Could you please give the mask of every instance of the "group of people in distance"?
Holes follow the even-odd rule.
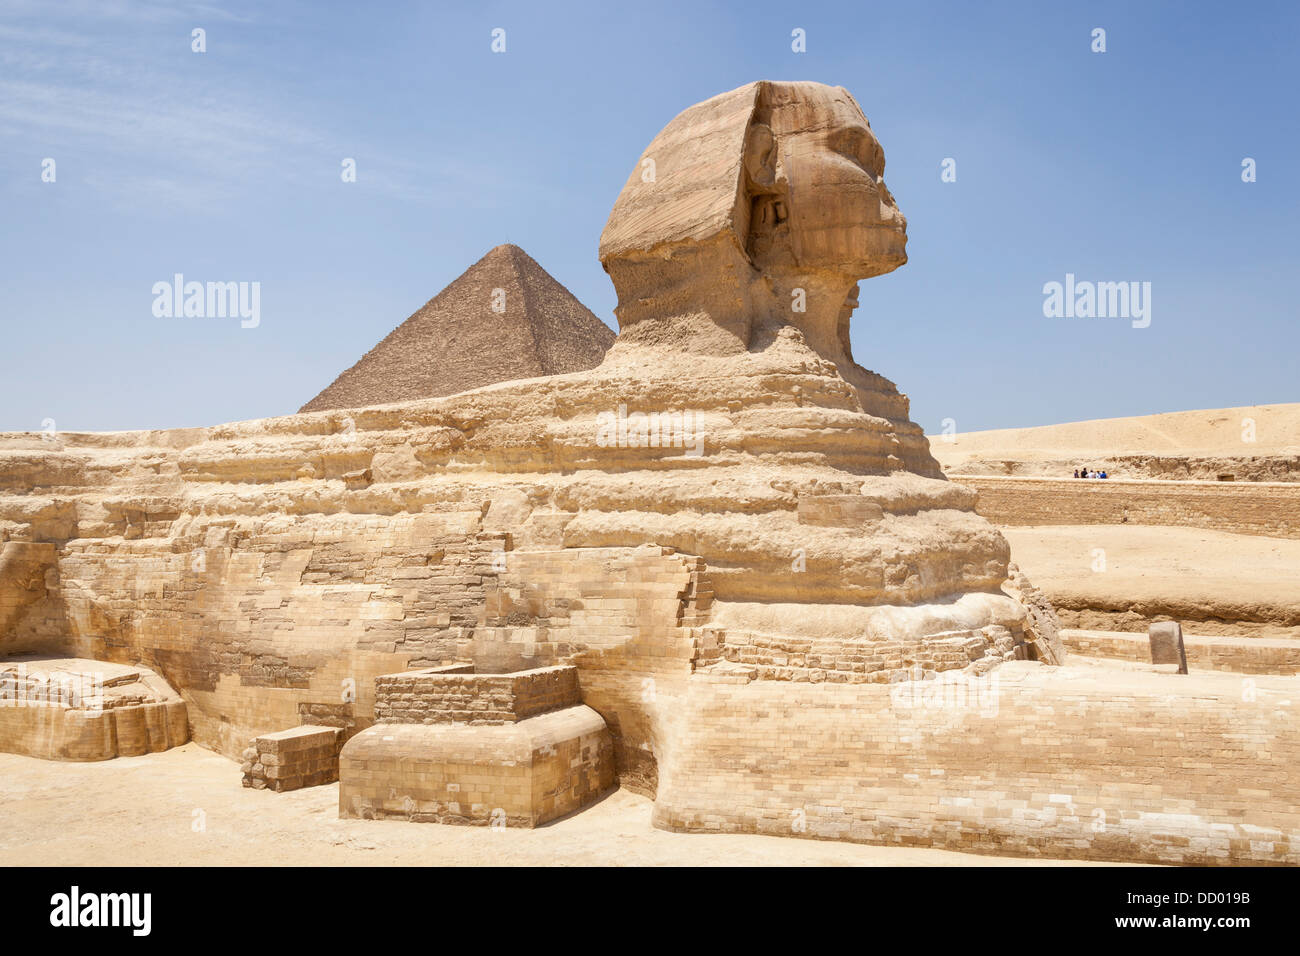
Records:
[[[1073,477],[1078,478],[1096,478],[1105,479],[1109,477],[1106,471],[1091,470],[1086,466],[1081,469],[1075,469]]]

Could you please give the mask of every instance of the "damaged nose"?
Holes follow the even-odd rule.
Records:
[[[880,218],[882,222],[892,225],[900,229],[906,229],[906,220],[898,207],[894,198],[882,178],[877,179],[877,184],[880,203]]]

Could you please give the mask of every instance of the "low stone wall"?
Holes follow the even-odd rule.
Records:
[[[1184,642],[1189,668],[1219,670],[1243,674],[1267,674],[1290,675],[1300,674],[1300,641],[1283,639],[1185,636]],[[1069,649],[1083,655],[1137,661],[1149,663],[1151,659],[1148,634],[1074,629],[1062,629],[1061,636]]]
[[[333,782],[339,778],[339,742],[340,732],[338,728],[305,725],[287,730],[258,737],[244,753],[243,786],[258,789],[270,789],[277,792],[293,790]]]
[[[653,817],[658,826],[684,831],[753,833],[1032,856],[1206,865],[1252,863],[1300,864],[1300,726],[1293,678],[1209,673],[1187,675],[1129,672],[1103,667],[1011,662],[976,680],[961,677],[893,685],[799,684],[696,675],[677,707],[673,734],[660,753],[660,787]]]
[[[994,455],[965,458],[953,453],[960,445],[949,445],[940,438],[931,441],[931,448],[947,474],[1060,478],[1083,465],[1127,478],[1185,481],[1300,482],[1300,455],[1279,454],[1250,456],[1174,455],[1132,454],[1098,456],[1086,454],[1070,458],[1024,460]]]
[[[1068,629],[1117,632],[1144,632],[1154,623],[1177,619],[1187,628],[1202,636],[1300,640],[1300,611],[1289,605],[1244,606],[1240,603],[1199,601],[1186,598],[1127,598],[1123,595],[1110,596],[1093,593],[1074,594],[1056,589],[1051,596],[1062,624]]]
[[[383,675],[376,678],[375,723],[450,723],[489,724],[512,723],[549,711],[581,703],[576,669],[571,666],[545,667],[505,674],[485,674],[467,673],[473,665],[453,665],[446,667]]]
[[[953,474],[951,479],[978,491],[977,512],[996,524],[1015,526],[1105,524],[1172,525],[1255,535],[1300,538],[1300,483],[1131,480],[973,476]]]

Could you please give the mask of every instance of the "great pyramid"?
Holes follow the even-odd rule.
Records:
[[[407,319],[299,411],[303,412],[359,407],[454,394],[499,382],[587,370],[599,364],[616,335],[521,248],[507,243],[494,248]]]

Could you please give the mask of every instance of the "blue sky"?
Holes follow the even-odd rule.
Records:
[[[616,296],[595,255],[598,237],[617,193],[650,138],[683,107],[755,79],[810,79],[847,87],[859,101],[886,149],[886,181],[909,220],[909,264],[864,284],[853,331],[855,357],[912,396],[912,418],[933,433],[950,417],[961,431],[1199,408],[1299,401],[1300,139],[1295,97],[1300,85],[1300,6],[1292,4],[1110,3],[582,4],[490,3],[457,10],[430,3],[60,3],[7,0],[0,9],[0,429],[98,430],[211,424],[292,412],[496,243],[518,243],[611,327]],[[261,282],[261,324],[245,330],[236,319],[156,319],[151,287],[180,271],[187,279]],[[1044,282],[1083,279],[1152,283],[1152,323],[1043,317]],[[340,181],[343,158],[356,158],[357,183]],[[192,28],[206,29],[207,53],[191,52]],[[1257,160],[1257,182],[1241,182],[1242,158]],[[506,29],[506,53],[490,52],[494,27]],[[792,29],[806,30],[807,53],[791,52]],[[957,182],[941,183],[941,162],[956,159]],[[1106,53],[1090,51],[1095,27],[1106,29]],[[56,160],[56,182],[41,182],[43,159]]]

